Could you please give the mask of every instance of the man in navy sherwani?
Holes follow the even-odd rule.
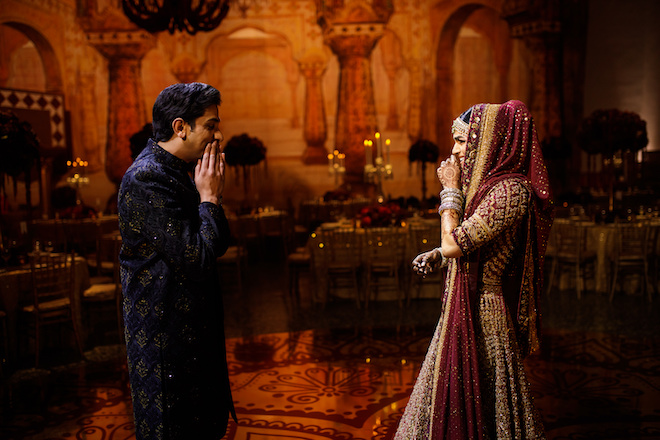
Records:
[[[218,106],[222,103],[219,91],[205,83],[173,84],[160,93],[153,107],[153,137],[124,175],[118,195],[119,224],[123,242],[120,257],[126,344],[137,439],[219,439],[224,436],[230,412],[235,417],[228,377],[223,324],[223,311],[215,260],[226,251],[231,236],[222,204],[226,164],[220,143],[223,139],[219,127]]]

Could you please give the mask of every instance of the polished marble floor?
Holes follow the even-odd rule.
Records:
[[[303,278],[301,305],[295,306],[289,301],[284,266],[276,261],[251,262],[242,293],[233,288],[224,293],[229,369],[239,422],[229,424],[226,440],[327,440],[390,439],[404,408],[441,308],[438,299],[416,299],[402,309],[396,301],[371,302],[368,310],[358,310],[352,300],[334,300],[323,308],[309,302],[309,286]],[[536,403],[541,412],[549,439],[660,439],[660,297],[650,305],[642,296],[617,295],[611,304],[606,297],[589,291],[578,301],[574,292],[556,290],[543,298],[542,310],[544,318],[543,349],[540,355],[529,358],[526,364]],[[99,335],[82,362],[61,352],[50,358],[50,367],[38,370],[20,369],[3,377],[0,438],[45,440],[84,439],[125,440],[134,437],[124,355],[115,334]]]

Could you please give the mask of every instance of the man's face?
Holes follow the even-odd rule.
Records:
[[[194,130],[191,125],[185,124],[186,136],[184,143],[187,153],[188,161],[192,161],[202,157],[208,143],[216,142],[217,148],[224,138],[219,128],[220,120],[218,116],[218,107],[214,105],[207,108],[204,114],[195,120]]]

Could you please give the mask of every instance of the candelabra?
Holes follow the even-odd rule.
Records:
[[[86,175],[86,169],[88,165],[88,161],[84,161],[78,156],[75,161],[67,161],[67,166],[73,170],[73,175],[67,178],[67,182],[73,187],[75,187],[76,191],[77,204],[81,204],[80,194],[80,190],[81,186],[89,184],[89,179]]]
[[[332,153],[328,154],[328,167],[329,175],[334,176],[335,182],[335,187],[339,187],[339,178],[344,175],[346,171],[345,166],[345,154],[341,153],[335,149]]]
[[[379,201],[383,199],[383,193],[382,184],[385,179],[389,180],[393,179],[392,166],[390,162],[390,139],[385,139],[385,150],[383,150],[381,134],[377,131],[374,136],[376,140],[364,139],[366,162],[364,170],[364,178],[365,182],[375,184],[377,189]],[[376,158],[373,157],[374,149],[375,148]]]

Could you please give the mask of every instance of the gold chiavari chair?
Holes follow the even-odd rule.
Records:
[[[41,341],[45,327],[57,324],[71,324],[80,355],[84,358],[80,329],[77,321],[73,298],[75,254],[71,253],[60,253],[54,254],[41,252],[30,255],[30,264],[32,288],[32,304],[23,307],[22,312],[29,317],[28,324],[32,331],[35,339],[35,367],[39,365]]]
[[[92,324],[98,321],[102,317],[107,314],[111,314],[116,321],[117,325],[119,340],[123,341],[122,293],[122,289],[120,277],[119,256],[122,241],[119,234],[114,233],[112,234],[107,234],[98,240],[97,252],[100,260],[112,262],[112,276],[110,280],[106,281],[92,283],[90,287],[84,290],[81,300],[83,310],[86,320],[88,330],[92,330]]]
[[[440,246],[440,224],[433,226],[427,222],[421,223],[413,223],[409,223],[409,242],[410,246],[407,255],[406,267],[409,278],[409,283],[406,295],[406,304],[409,305],[411,297],[411,292],[415,290],[417,299],[420,297],[421,289],[426,285],[437,285],[438,292],[438,296],[441,295],[441,291],[444,284],[444,272],[439,269],[423,277],[413,272],[412,267],[412,260],[422,252],[426,252]]]
[[[649,301],[652,301],[652,293],[648,286],[649,282],[649,262],[651,258],[652,251],[649,239],[650,228],[647,224],[639,222],[640,223],[620,224],[616,224],[615,243],[613,261],[613,278],[609,298],[612,301],[620,279],[622,275],[627,274],[635,273],[641,276],[641,286],[642,294],[646,293]]]
[[[348,290],[355,300],[359,309],[361,305],[359,278],[359,272],[361,268],[361,254],[360,243],[355,228],[346,228],[341,227],[321,231],[321,241],[314,247],[312,255],[319,279],[324,287],[324,293],[322,301],[324,305],[329,297],[341,290]]]
[[[286,211],[275,211],[273,212],[266,212],[258,214],[259,230],[264,247],[270,244],[276,244],[281,247],[285,257],[289,254],[292,240],[293,230],[293,225],[291,217]]]
[[[365,308],[367,308],[372,295],[376,299],[381,290],[394,290],[400,303],[402,299],[402,287],[400,277],[406,246],[406,230],[400,227],[384,227],[382,228],[367,228],[364,247],[365,257],[366,286],[365,301]]]
[[[595,277],[596,252],[587,246],[586,225],[580,222],[568,221],[560,221],[558,218],[552,226],[555,237],[554,245],[556,250],[552,259],[550,272],[547,285],[547,292],[549,293],[558,279],[558,275],[562,273],[562,268],[567,267],[572,271],[575,278],[577,297],[581,298],[582,292],[588,276]]]

